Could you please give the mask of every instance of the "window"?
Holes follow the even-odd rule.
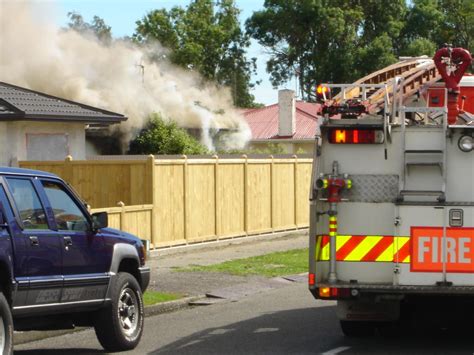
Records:
[[[68,134],[52,134],[30,133],[26,135],[27,160],[35,160],[39,161],[50,160],[64,160],[69,153]]]
[[[23,179],[7,178],[8,183],[21,219],[25,229],[49,229],[47,222],[46,215],[37,194],[31,181]]]
[[[57,225],[59,230],[78,231],[87,231],[89,228],[89,224],[87,219],[76,203],[63,188],[62,186],[54,182],[48,181],[42,181],[43,186],[52,208]]]

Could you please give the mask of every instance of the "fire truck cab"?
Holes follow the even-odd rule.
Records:
[[[332,92],[339,90],[337,97],[324,102],[315,149],[310,196],[310,227],[309,288],[316,299],[337,300],[337,313],[343,332],[349,336],[368,335],[383,326],[399,321],[427,318],[431,324],[462,314],[474,321],[474,76],[463,75],[470,62],[470,57],[461,52],[462,57],[459,61],[452,48],[442,53],[442,60],[412,59],[409,65],[401,63],[375,74],[380,80],[371,77],[349,85],[326,85]],[[445,76],[458,76],[457,87],[448,87]],[[447,71],[439,70],[439,65],[450,66]],[[455,306],[462,306],[463,311],[455,312]],[[399,70],[403,64],[406,70]]]

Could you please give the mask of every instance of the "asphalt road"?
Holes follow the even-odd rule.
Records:
[[[144,336],[138,348],[125,354],[296,354],[474,354],[474,338],[471,331],[466,334],[449,333],[442,330],[420,334],[415,330],[399,336],[377,336],[361,339],[348,339],[342,335],[335,314],[334,302],[315,301],[303,283],[297,283],[241,299],[236,302],[224,302],[208,306],[202,306],[147,318]],[[22,345],[15,348],[15,354],[95,354],[103,353],[92,329]]]

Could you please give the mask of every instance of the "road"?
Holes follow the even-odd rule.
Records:
[[[304,283],[293,284],[232,302],[226,301],[208,306],[202,306],[147,318],[144,335],[138,348],[133,351],[120,354],[316,354],[474,354],[474,337],[470,336],[450,334],[441,330],[427,335],[419,334],[387,337],[377,336],[361,339],[348,339],[341,334],[335,314],[335,306],[334,302],[315,301],[309,293]],[[93,331],[89,330],[21,345],[15,348],[15,354],[21,355],[40,354],[98,354],[102,351]]]

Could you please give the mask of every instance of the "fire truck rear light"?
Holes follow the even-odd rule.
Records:
[[[319,288],[319,296],[322,298],[330,298],[331,296],[331,288],[327,287],[323,287]]]
[[[315,284],[315,274],[313,273],[309,273],[308,276],[308,282],[309,286],[314,286]]]
[[[343,129],[333,128],[329,130],[328,137],[329,142],[333,144],[380,144],[384,142],[384,134],[382,130],[374,129]]]
[[[458,144],[459,149],[464,152],[469,152],[473,150],[474,146],[473,137],[472,137],[468,135],[464,135],[459,139]]]

